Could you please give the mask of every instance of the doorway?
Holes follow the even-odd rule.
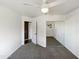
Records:
[[[47,21],[46,24],[46,40],[47,46],[48,48],[57,47],[62,47],[62,45],[56,40],[55,35],[56,31],[55,33],[55,22],[53,21]]]
[[[54,38],[55,36],[55,26],[53,21],[47,21],[46,24],[46,37],[47,47],[52,47],[50,46],[56,45],[54,44],[56,39]]]
[[[28,43],[29,39],[29,22],[25,21],[24,22],[24,44]]]

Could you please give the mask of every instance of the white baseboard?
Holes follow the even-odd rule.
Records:
[[[18,49],[23,45],[21,45],[19,46],[11,53],[10,54],[8,57],[5,58],[7,59]]]

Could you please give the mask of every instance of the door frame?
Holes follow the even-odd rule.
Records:
[[[24,22],[29,22],[30,24],[30,21],[24,19],[24,21],[22,18],[22,27],[21,25],[22,29],[22,35],[20,36],[22,36],[21,40],[22,38],[21,43],[22,45],[26,44],[24,42],[25,39],[24,38]],[[28,34],[28,36],[29,36],[29,35]]]
[[[26,44],[26,41],[29,40],[29,22],[28,21],[24,21],[24,44]]]

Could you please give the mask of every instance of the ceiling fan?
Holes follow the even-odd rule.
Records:
[[[49,9],[50,8],[51,8],[60,4],[64,3],[66,0],[57,0],[53,2],[49,3],[47,3],[47,0],[43,0],[42,6],[37,6],[39,5],[32,4],[25,2],[24,5],[33,6],[34,7],[41,8],[41,12],[45,14],[46,13],[48,13]]]

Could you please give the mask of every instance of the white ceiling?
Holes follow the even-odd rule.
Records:
[[[24,5],[25,1],[27,3],[29,3],[33,5],[38,6],[36,5],[41,6],[42,4],[42,0],[0,0],[0,4],[13,10],[18,13],[22,15],[27,16],[33,17],[38,16],[42,14],[39,7],[38,9],[37,7]],[[67,0],[66,2],[60,5],[50,8],[49,14],[66,14],[75,9],[79,7],[79,0]],[[55,1],[56,0],[48,0],[47,4],[48,3]]]
[[[66,2],[60,5],[56,6],[52,8],[50,8],[50,12],[48,13],[53,14],[67,14],[73,11],[78,8],[79,8],[79,0],[67,0]]]

